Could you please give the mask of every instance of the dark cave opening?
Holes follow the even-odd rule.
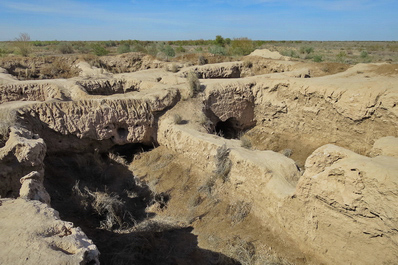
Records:
[[[140,153],[147,152],[151,150],[157,146],[154,142],[153,145],[146,145],[139,143],[131,143],[133,144],[117,145],[113,146],[109,151],[109,152],[117,155],[122,157],[123,158],[128,162],[126,163],[131,163],[136,155],[139,155]]]
[[[215,130],[217,134],[227,139],[238,139],[242,131],[242,125],[236,118],[232,117],[224,121],[218,121],[215,127]]]

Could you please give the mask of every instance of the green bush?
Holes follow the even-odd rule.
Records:
[[[363,59],[369,58],[367,57],[369,56],[367,51],[363,51],[360,53],[360,57]]]
[[[344,63],[347,56],[346,52],[344,51],[340,51],[336,56],[336,60],[339,62]]]
[[[231,39],[230,38],[226,38],[224,41],[226,45],[230,45],[231,43]]]
[[[313,57],[313,61],[316,62],[322,62],[323,60],[323,59],[321,55],[314,55]]]
[[[156,56],[158,52],[158,49],[156,43],[151,43],[153,44],[148,45],[146,48],[148,54],[154,56]]]
[[[93,53],[98,56],[103,56],[108,54],[109,52],[107,49],[100,44],[98,43],[94,44],[92,46]]]
[[[220,55],[225,56],[227,53],[226,49],[224,47],[215,45],[209,48],[209,53],[217,55]]]
[[[4,56],[10,53],[7,49],[3,48],[5,49],[0,48],[0,57]]]
[[[134,52],[138,52],[147,53],[147,49],[141,44],[137,42],[138,43],[133,44],[131,47],[131,51]]]
[[[166,45],[164,48],[163,52],[169,57],[173,57],[175,56],[175,52],[173,48],[169,45]]]
[[[288,50],[284,50],[280,53],[284,56],[286,56],[294,58],[299,58],[299,56],[295,50],[291,50],[292,49]]]
[[[255,50],[254,44],[253,41],[247,38],[238,38],[231,41],[231,51],[230,53],[234,55],[248,55]]]
[[[33,46],[38,47],[46,46],[44,45],[46,44],[40,41],[33,41],[32,45],[33,43]]]
[[[86,43],[87,42],[79,41],[75,41],[77,42],[72,42],[72,47],[80,53],[85,54],[89,53],[90,51],[89,45],[88,47]]]
[[[220,35],[217,35],[215,40],[214,43],[215,45],[223,47],[225,44],[224,38]]]
[[[117,52],[120,54],[127,53],[131,51],[130,49],[130,45],[126,43],[123,44],[119,46],[118,45]]]
[[[301,47],[300,49],[300,53],[303,54],[309,54],[313,53],[314,49],[313,47]]]
[[[114,41],[107,41],[103,42],[104,46],[107,47],[113,47],[117,46],[117,43]]]
[[[178,53],[182,53],[186,52],[186,49],[184,47],[180,46],[176,48],[176,52]]]

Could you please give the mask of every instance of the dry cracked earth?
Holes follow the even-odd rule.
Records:
[[[45,79],[25,80],[15,75],[15,69],[0,68],[0,264],[153,264],[398,264],[398,64],[360,64],[351,66],[328,63],[304,63],[292,61],[265,50],[258,50],[241,61],[201,65],[162,62],[134,53],[116,56],[102,57],[101,68],[92,66],[84,61],[71,61],[78,76],[65,79]],[[200,85],[193,90],[194,81],[191,72],[198,76]]]

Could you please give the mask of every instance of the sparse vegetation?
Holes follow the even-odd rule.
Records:
[[[280,53],[284,56],[286,56],[294,58],[299,58],[299,57],[298,53],[294,50],[290,49],[286,50],[284,50]]]
[[[24,57],[28,57],[31,52],[31,42],[30,35],[26,33],[21,33],[18,35],[20,36],[15,39],[15,44],[14,44],[18,49],[19,54]]]

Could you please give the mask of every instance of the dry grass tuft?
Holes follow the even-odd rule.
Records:
[[[227,181],[229,172],[230,172],[232,165],[232,163],[228,156],[229,156],[230,151],[229,147],[228,149],[225,143],[224,145],[217,149],[217,153],[215,157],[216,163],[216,168],[214,172],[217,178],[221,178],[224,182]]]
[[[183,120],[181,116],[178,114],[174,114],[173,116],[173,120],[174,124],[182,124]]]
[[[187,76],[187,79],[189,91],[189,97],[194,97],[200,90],[200,82],[198,77],[196,73],[194,72],[189,72]]]
[[[241,147],[243,147],[247,149],[251,149],[252,148],[252,144],[249,138],[248,137],[243,135],[243,136],[240,137],[241,145]]]
[[[15,125],[17,117],[16,112],[15,110],[5,109],[1,109],[0,112],[0,147],[4,145],[8,138],[9,134],[9,130],[11,126]]]
[[[81,207],[86,210],[92,209],[102,220],[100,222],[100,227],[107,230],[121,229],[137,224],[131,213],[125,209],[125,202],[121,200],[117,194],[113,193],[108,193],[105,189],[105,192],[97,191],[94,192],[85,186],[82,191],[79,187],[79,182],[77,181],[72,189],[73,193],[79,200]]]
[[[227,215],[230,217],[233,224],[239,223],[243,221],[249,214],[251,210],[252,206],[252,204],[240,200],[230,205],[229,206],[227,210]]]
[[[277,257],[273,251],[269,248],[265,250],[266,249],[256,249],[255,245],[251,242],[247,241],[243,239],[238,236],[236,236],[227,243],[227,255],[236,260],[242,265],[292,265],[291,263],[281,258]]]

